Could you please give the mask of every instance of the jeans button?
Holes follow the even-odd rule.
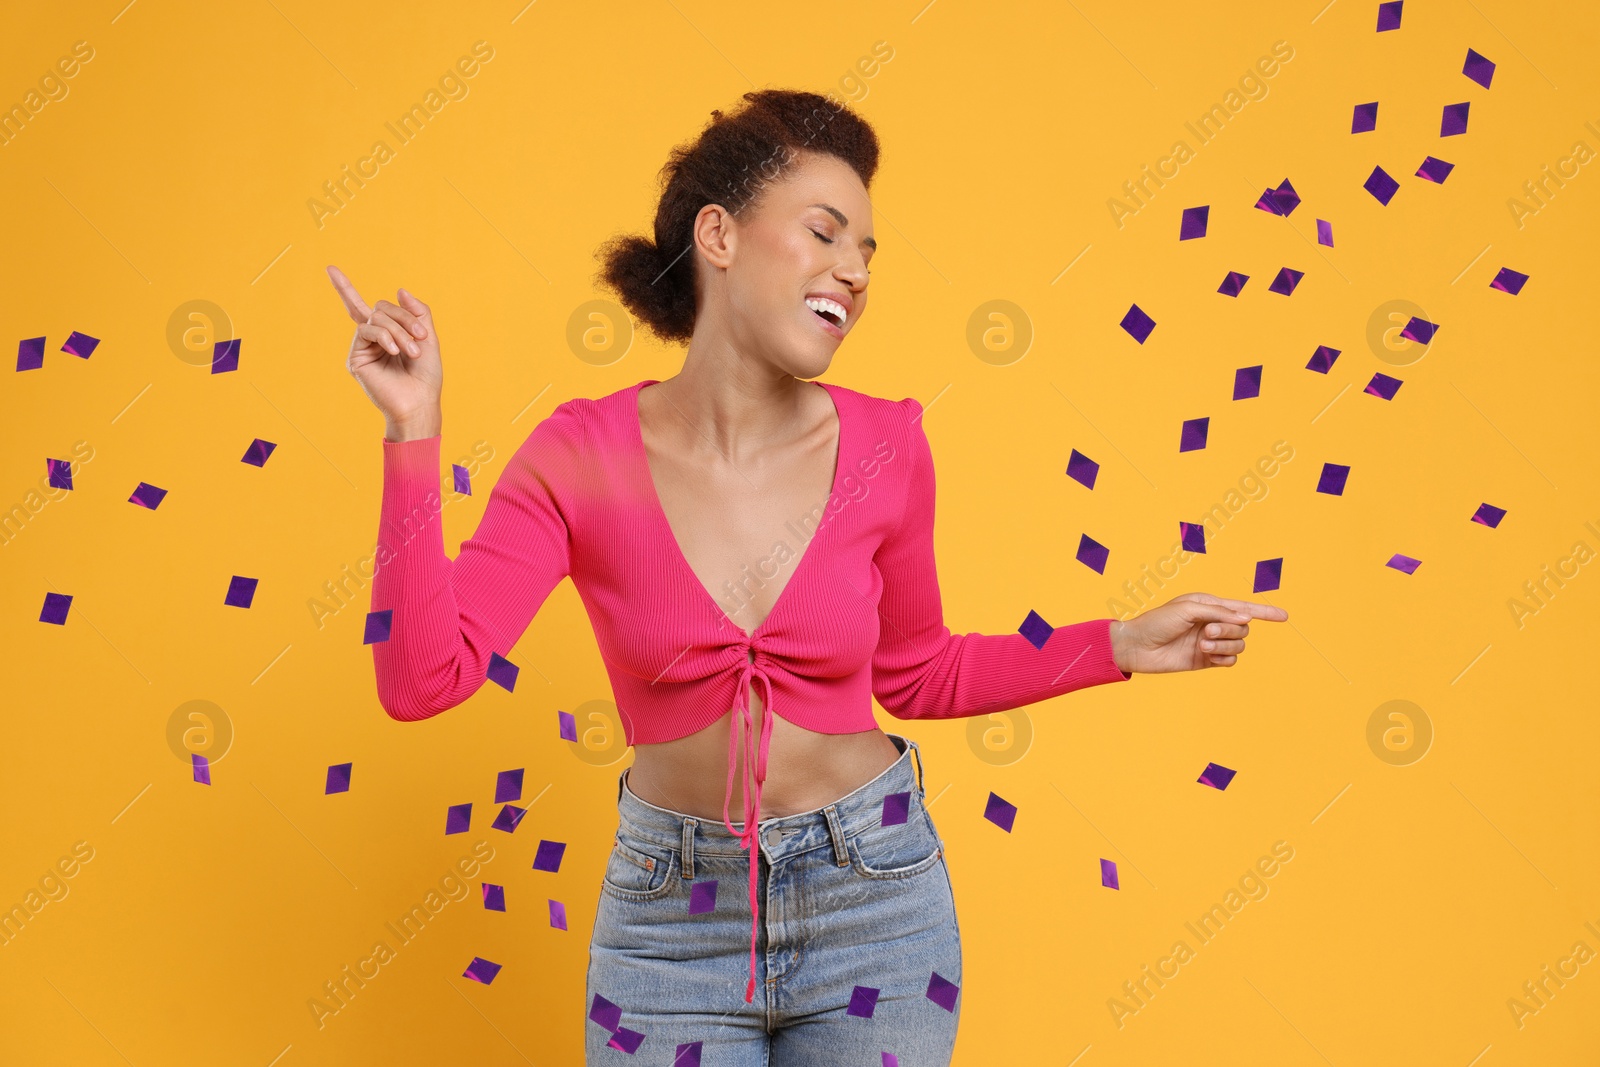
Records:
[[[778,829],[774,828],[769,830],[766,836],[767,843],[769,847],[775,847],[781,842],[781,835]]]

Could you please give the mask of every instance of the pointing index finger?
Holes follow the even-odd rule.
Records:
[[[1259,619],[1270,621],[1287,621],[1289,615],[1285,609],[1267,604],[1224,598],[1218,598],[1219,602],[1240,614]]]
[[[352,319],[359,324],[365,324],[370,320],[372,312],[359,295],[350,281],[338,268],[330,264],[326,268],[332,282],[342,299]]]

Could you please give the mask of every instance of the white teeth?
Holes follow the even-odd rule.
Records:
[[[826,311],[836,316],[838,320],[837,325],[842,329],[847,322],[848,314],[841,304],[826,298],[807,298],[805,302],[807,307],[815,311],[821,312]]]

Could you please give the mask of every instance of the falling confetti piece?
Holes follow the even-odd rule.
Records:
[[[487,678],[511,693],[514,689],[519,672],[519,668],[496,652],[492,652],[490,665],[487,670]]]
[[[92,354],[100,342],[100,340],[77,331],[72,331],[67,340],[61,347],[60,351],[66,352],[87,360]]]
[[[1342,496],[1350,470],[1350,466],[1325,462],[1322,468],[1316,492],[1338,496]]]
[[[532,869],[546,871],[554,873],[558,872],[566,847],[565,843],[542,839],[537,847],[535,860],[532,865]]]
[[[1017,630],[1037,649],[1042,649],[1054,629],[1035,611],[1031,610]]]
[[[350,791],[353,763],[347,762],[340,764],[331,765],[327,768],[325,783],[325,795]]]
[[[1120,890],[1119,878],[1117,864],[1109,859],[1102,858],[1099,860],[1101,873],[1101,883],[1103,887]]]
[[[1209,761],[1197,782],[1210,786],[1219,790],[1225,790],[1237,772]]]
[[[1319,345],[1305,368],[1325,375],[1329,372],[1341,354],[1341,350],[1335,349],[1325,345]]]
[[[1257,593],[1276,590],[1280,588],[1282,571],[1283,557],[1273,559],[1257,561],[1252,588],[1252,593]]]
[[[503,770],[497,774],[494,803],[504,803],[521,799],[523,791],[525,768]]]
[[[1144,344],[1156,324],[1137,304],[1133,304],[1120,322],[1120,326],[1140,344]]]
[[[1469,47],[1462,72],[1467,77],[1486,89],[1490,88],[1494,73],[1497,65]]]
[[[268,458],[277,447],[275,443],[255,438],[242,458],[242,462],[260,467],[263,467]]]
[[[458,464],[452,464],[453,481],[455,492],[466,495],[471,495],[470,477],[467,468]]]
[[[207,757],[197,753],[191,753],[192,761],[193,781],[207,786],[212,785],[209,761]]]
[[[564,740],[574,742],[578,740],[576,729],[575,716],[570,712],[558,710],[559,736]]]
[[[932,975],[926,996],[940,1006],[953,1013],[959,989],[957,985],[942,977],[935,971]]]
[[[1402,16],[1403,0],[1393,0],[1379,5],[1377,23],[1377,32],[1385,32],[1400,28]]]
[[[1235,371],[1235,376],[1232,399],[1237,400],[1260,397],[1263,365],[1254,366],[1239,368]]]
[[[1420,565],[1421,561],[1405,555],[1396,553],[1385,566],[1402,571],[1407,574],[1413,574]]]
[[[502,912],[506,911],[505,895],[504,886],[485,882],[482,886],[482,897],[484,909]]]
[[[1180,228],[1180,241],[1202,238],[1206,236],[1208,224],[1209,206],[1200,206],[1183,209]]]
[[[1426,157],[1416,172],[1416,175],[1434,183],[1442,184],[1454,168],[1454,164],[1446,162],[1430,155]]]
[[[1202,450],[1206,448],[1208,437],[1209,417],[1202,417],[1183,421],[1179,449],[1180,453],[1189,451]]]
[[[1530,276],[1508,268],[1502,268],[1490,283],[1490,287],[1512,295],[1518,295]]]
[[[902,825],[908,821],[909,813],[910,791],[885,795],[883,802],[881,821],[881,826]]]
[[[1351,131],[1352,134],[1371,131],[1375,129],[1378,108],[1378,102],[1372,102],[1355,105],[1353,112]]]
[[[48,484],[53,488],[68,490],[73,490],[71,461],[47,458],[47,464]]]
[[[1430,343],[1440,326],[1418,317],[1411,317],[1401,333],[1403,338],[1425,345]]]
[[[1392,400],[1403,382],[1398,379],[1380,372],[1375,372],[1372,379],[1364,389],[1365,393],[1378,396],[1385,400]]]
[[[252,605],[259,579],[235,575],[231,579],[225,599],[225,605],[248,609]]]
[[[1180,539],[1183,550],[1194,553],[1204,554],[1206,550],[1203,524],[1184,522],[1180,521]]]
[[[587,1018],[608,1031],[614,1032],[620,1024],[621,1016],[621,1008],[597,993],[593,998],[591,1009]]]
[[[708,913],[714,911],[716,902],[718,879],[696,881],[691,885],[689,911],[691,915]]]
[[[1318,238],[1318,244],[1327,247],[1334,247],[1331,222],[1319,219],[1316,223]]]
[[[1109,551],[1108,547],[1100,543],[1088,535],[1082,534],[1080,540],[1080,544],[1076,555],[1076,559],[1099,574],[1104,574],[1108,559]]]
[[[502,965],[486,960],[480,957],[475,957],[464,972],[463,976],[486,985],[491,984],[502,968]]]
[[[19,341],[16,368],[18,372],[42,368],[43,364],[46,337],[40,336]]]
[[[1485,502],[1481,504],[1479,508],[1470,519],[1474,522],[1495,529],[1506,514],[1506,510],[1496,507]]]
[[[1017,812],[1017,808],[994,793],[990,792],[985,809],[984,818],[1005,830],[1011,832]]]
[[[241,339],[232,339],[224,341],[214,342],[213,360],[211,364],[211,373],[216,374],[237,371],[239,367]]]
[[[864,1018],[872,1018],[880,992],[878,988],[855,985],[853,989],[849,1004],[846,1011],[847,1015]]]
[[[1090,490],[1094,489],[1100,467],[1098,463],[1074,448],[1069,458],[1069,463],[1066,471],[1067,475]]]
[[[453,805],[448,808],[447,815],[447,825],[445,834],[449,835],[466,832],[470,826],[472,803]]]
[[[381,611],[370,612],[365,616],[364,644],[372,644],[384,642],[390,639],[392,629],[393,609],[385,609]]]
[[[1283,267],[1269,287],[1269,291],[1287,296],[1291,295],[1303,277],[1303,272]]]
[[[491,825],[493,829],[509,833],[513,833],[528,810],[508,803],[504,805]]]
[[[1379,203],[1385,206],[1389,204],[1399,187],[1399,183],[1380,167],[1376,165],[1363,186]]]
[[[1238,297],[1250,276],[1230,271],[1225,277],[1217,292],[1232,297]]]
[[[130,497],[128,501],[154,511],[158,507],[166,495],[168,491],[141,481]]]
[[[73,596],[51,592],[46,594],[39,621],[59,625],[64,625],[67,619]]]
[[[1468,124],[1469,101],[1445,106],[1442,113],[1440,132],[1440,137],[1460,135],[1466,132]]]
[[[552,899],[548,899],[550,915],[550,924],[552,928],[564,930],[568,929],[565,903]]]
[[[636,1052],[643,1040],[645,1035],[625,1027],[619,1027],[608,1042],[608,1046],[630,1054]]]

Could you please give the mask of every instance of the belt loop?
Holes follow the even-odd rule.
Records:
[[[691,817],[687,817],[683,820],[682,841],[682,855],[683,877],[687,880],[694,880],[694,857],[693,846],[695,829],[699,822]]]
[[[917,766],[917,781],[919,793],[919,798],[925,798],[926,791],[925,786],[925,773],[920,756],[920,750],[916,741],[906,738]]]
[[[831,804],[825,807],[824,811],[828,824],[834,848],[837,866],[842,867],[848,866],[850,862],[849,855],[846,845],[846,837],[835,805]]]

